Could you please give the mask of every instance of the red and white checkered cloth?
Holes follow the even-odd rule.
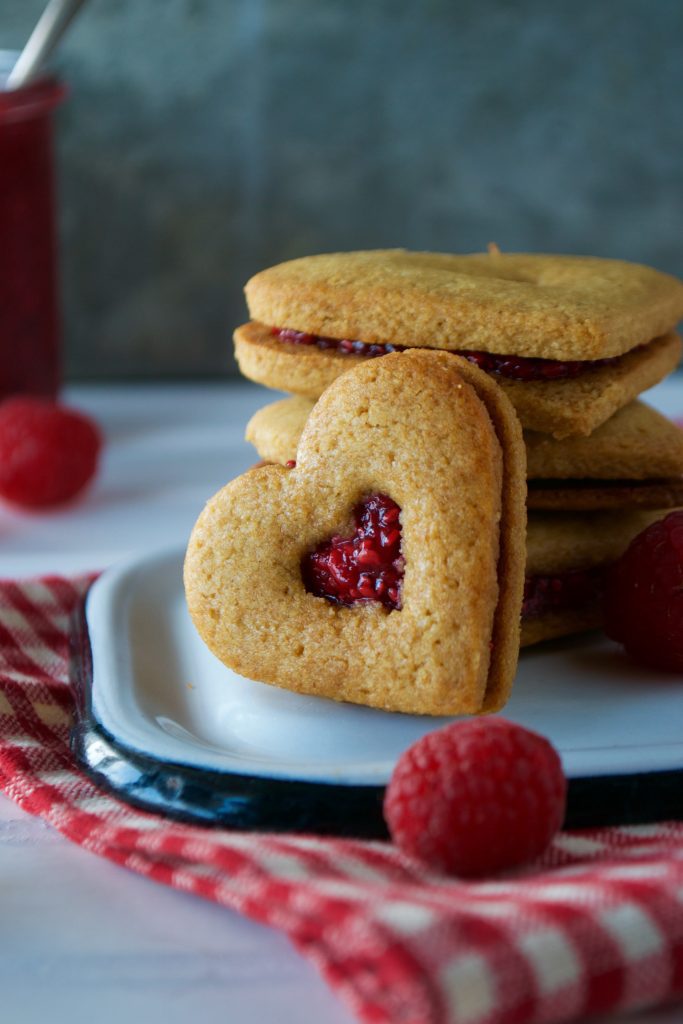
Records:
[[[473,884],[429,873],[385,843],[221,831],[175,823],[131,808],[99,790],[75,765],[68,742],[73,702],[66,680],[68,618],[90,581],[53,578],[0,585],[0,787],[25,810],[41,816],[71,840],[136,872],[220,903],[286,932],[299,950],[311,959],[361,1021],[385,1024],[521,1024],[575,1020],[594,1013],[654,1004],[683,995],[683,823],[562,834],[536,868],[512,878]]]

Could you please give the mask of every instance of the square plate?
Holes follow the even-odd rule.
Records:
[[[128,801],[186,819],[240,827],[375,836],[385,835],[381,812],[382,794],[397,757],[415,739],[451,719],[402,715],[300,695],[242,678],[219,662],[207,649],[192,626],[185,604],[182,583],[182,550],[172,550],[137,559],[105,572],[91,588],[76,640],[72,672],[80,697],[74,747],[80,760],[94,777]],[[594,633],[578,639],[542,645],[522,653],[513,695],[503,715],[548,737],[560,753],[570,784],[567,824],[573,827],[656,820],[683,813],[683,689],[678,678],[650,673],[629,663],[617,646]]]

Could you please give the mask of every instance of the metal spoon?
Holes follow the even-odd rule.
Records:
[[[49,1],[9,76],[6,85],[6,89],[18,89],[30,83],[41,71],[45,61],[53,50],[82,5],[86,0],[49,0]]]

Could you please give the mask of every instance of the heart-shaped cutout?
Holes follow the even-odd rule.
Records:
[[[216,656],[242,675],[300,692],[404,712],[440,715],[497,710],[509,696],[517,660],[525,558],[525,461],[521,430],[512,407],[496,384],[464,360],[439,352],[413,350],[361,365],[333,382],[317,403],[302,434],[294,469],[271,465],[250,471],[230,483],[207,504],[194,529],[186,555],[185,582],[189,609],[200,634]],[[352,538],[357,530],[352,511],[377,496],[385,496],[400,509],[400,550],[401,564],[400,609],[374,600],[344,603],[308,592],[301,564],[336,538]]]
[[[374,601],[391,610],[400,610],[404,563],[401,547],[400,507],[387,495],[373,495],[359,503],[353,511],[355,530],[351,537],[335,536],[304,556],[301,565],[302,579],[308,592],[346,606]]]

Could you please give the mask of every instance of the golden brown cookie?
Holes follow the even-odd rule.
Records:
[[[526,575],[545,575],[609,564],[617,559],[635,536],[653,522],[665,515],[668,510],[627,510],[619,512],[550,513],[532,512],[528,516]]]
[[[613,363],[569,380],[524,382],[496,378],[513,404],[525,429],[552,435],[555,439],[563,439],[578,435],[589,436],[618,410],[668,375],[677,366],[681,356],[681,339],[674,331],[622,356]]]
[[[525,465],[521,429],[510,405],[488,377],[464,361],[441,353],[412,351],[365,363],[343,376],[323,395],[307,422],[298,448],[296,469],[268,465],[237,478],[210,500],[193,530],[186,557],[185,582],[189,608],[198,630],[214,654],[243,675],[300,692],[398,711],[439,715],[497,710],[507,700],[516,668],[524,571]],[[365,497],[386,494],[401,506],[401,549],[405,564],[400,607],[391,611],[375,601],[347,607],[307,592],[302,579],[301,560],[335,535],[350,536],[352,508]],[[410,382],[411,403],[400,400]]]
[[[283,464],[296,459],[296,453],[300,438],[307,420],[316,402],[302,396],[292,396],[267,404],[255,412],[248,422],[245,431],[245,439],[253,445],[262,461]]]
[[[521,381],[490,375],[504,390],[512,403],[524,428],[563,438],[578,435],[588,435],[643,391],[657,383],[676,367],[681,355],[681,340],[673,331],[622,356],[614,362],[570,379]],[[367,357],[283,342],[273,336],[263,324],[252,322],[235,330],[235,353],[241,372],[250,379],[269,387],[316,399],[332,381],[352,367],[367,361]]]
[[[619,410],[589,436],[570,437],[559,441],[545,434],[525,430],[524,436],[527,453],[529,479],[547,479],[638,480],[665,479],[683,474],[683,431],[669,419],[641,401],[633,401]]]
[[[246,294],[251,318],[262,323],[338,339],[355,339],[368,343],[471,350],[559,360],[592,360],[619,355],[670,330],[683,316],[683,283],[646,266],[614,260],[575,256],[487,253],[457,255],[397,250],[378,250],[318,255],[296,259],[262,271],[247,283]]]
[[[538,512],[529,512],[527,531],[527,556],[525,598],[520,640],[521,646],[525,647],[545,640],[567,636],[600,627],[602,620],[601,598],[602,572],[619,558],[634,537],[652,523],[667,514],[668,509],[647,512],[638,510],[617,512],[549,514]],[[549,607],[540,611],[528,602],[529,587],[540,580],[557,578],[561,584],[565,576],[586,571],[582,591],[581,582],[565,607]]]
[[[564,638],[600,628],[602,624],[603,618],[599,603],[591,603],[586,606],[562,611],[551,611],[537,617],[523,619],[520,634],[520,647],[525,648],[548,640]]]
[[[683,431],[661,414],[640,402],[634,402],[613,416],[589,438],[573,438],[558,440],[532,432],[524,431],[529,481],[527,508],[557,511],[590,511],[633,508],[662,509],[677,507],[683,504]],[[300,434],[314,405],[312,400],[296,396],[272,403],[257,411],[247,425],[246,439],[253,444],[263,460],[284,464],[295,457]]]

